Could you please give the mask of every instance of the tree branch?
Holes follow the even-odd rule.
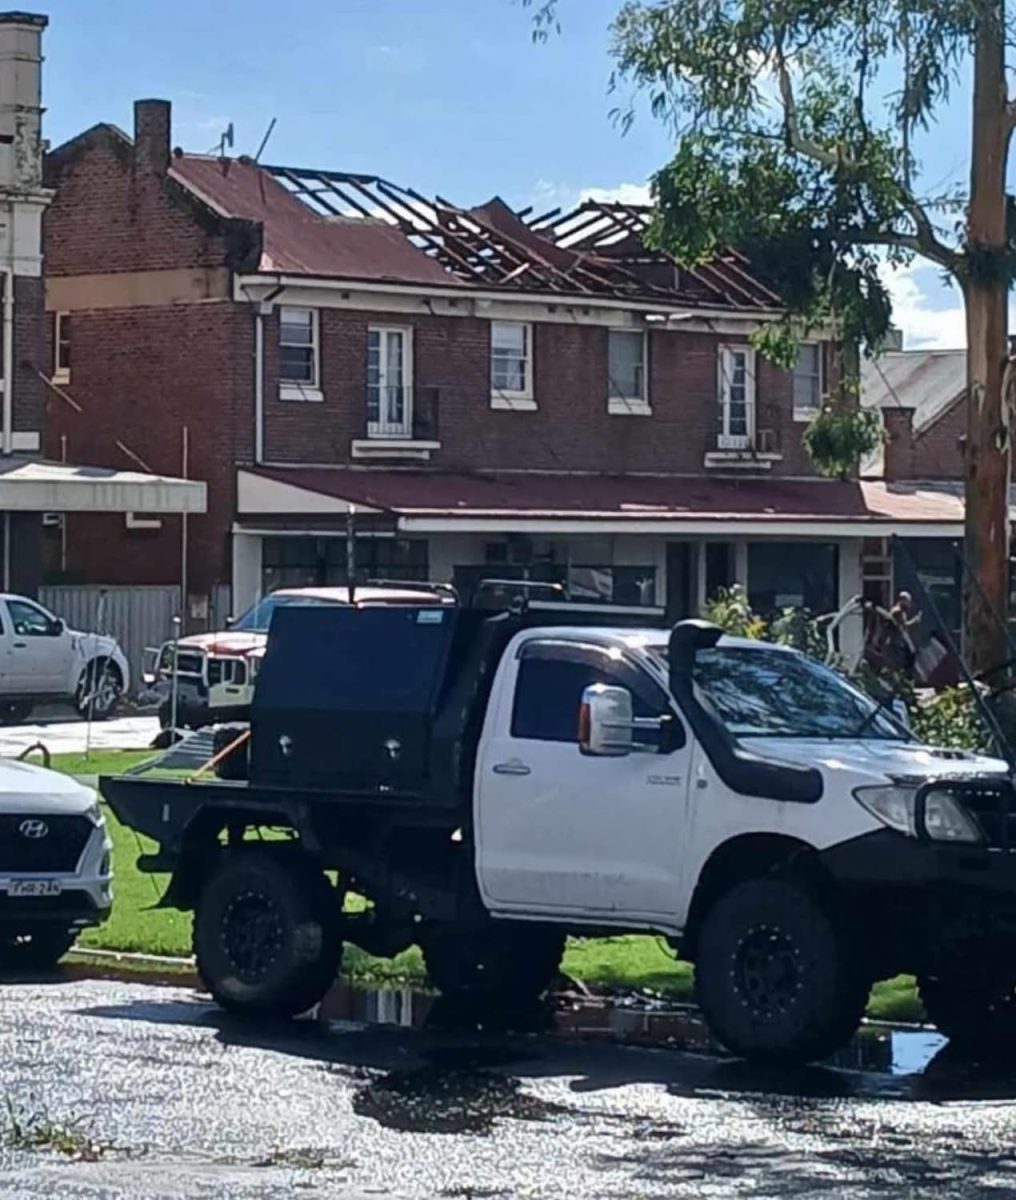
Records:
[[[784,110],[784,129],[789,148],[830,170],[836,170],[842,167],[852,168],[856,166],[853,161],[823,148],[820,144],[805,136],[801,131],[791,78],[781,46],[775,48],[777,74],[781,98]]]
[[[914,196],[906,196],[903,201],[904,207],[915,223],[920,253],[950,270],[954,270],[958,262],[958,255],[942,243],[936,234],[927,212],[923,205]]]
[[[916,234],[870,230],[865,232],[865,244],[885,245],[911,250],[952,271],[956,270],[959,260],[957,255],[939,240],[927,212],[916,198],[905,192],[902,198],[902,206],[914,222]],[[784,109],[784,126],[786,139],[790,149],[832,171],[843,169],[861,171],[858,163],[839,152],[829,151],[802,133],[791,78],[781,46],[775,48],[777,72],[781,98]]]
[[[930,245],[920,235],[907,233],[899,230],[859,229],[848,228],[836,231],[834,235],[843,241],[856,245],[880,246],[906,250],[912,253],[926,257],[954,273],[960,264],[960,255],[938,242],[937,238],[933,238],[934,246]]]

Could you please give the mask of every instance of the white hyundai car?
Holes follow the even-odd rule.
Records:
[[[95,792],[68,776],[32,764],[0,759],[0,970],[43,969],[54,965],[73,944],[80,930],[106,920],[112,904],[112,847]]]

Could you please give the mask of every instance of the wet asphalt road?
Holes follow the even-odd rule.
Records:
[[[19,1198],[153,1198],[412,1197],[750,1197],[1016,1196],[1016,1065],[977,1069],[943,1050],[918,1074],[898,1076],[814,1068],[788,1075],[689,1053],[535,1037],[484,1037],[338,1023],[255,1026],[230,1019],[184,989],[88,981],[0,986],[0,1056],[5,1104],[0,1109],[0,1196]],[[63,1138],[82,1161],[51,1147]],[[12,1112],[22,1127],[21,1137],[10,1134]]]

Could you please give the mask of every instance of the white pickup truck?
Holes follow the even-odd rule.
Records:
[[[889,713],[831,669],[790,649],[722,636],[716,627],[690,620],[669,631],[581,624],[565,612],[483,613],[462,608],[291,609],[275,613],[253,708],[247,783],[108,779],[101,786],[122,821],[160,843],[141,869],[173,872],[166,903],[195,911],[195,947],[201,974],[220,1004],[249,1011],[299,1014],[320,999],[335,976],[344,941],[382,955],[419,943],[436,986],[472,1004],[524,1003],[542,994],[557,971],[566,936],[659,933],[695,965],[698,1002],[711,1029],[734,1053],[770,1062],[820,1059],[846,1042],[862,1016],[872,982],[904,972],[916,974],[929,1014],[953,1037],[1016,1033],[1016,788],[1004,761],[922,745]],[[342,911],[347,887],[373,902],[362,918]],[[265,826],[289,831],[290,841],[251,840]]]
[[[22,762],[0,759],[0,971],[38,970],[52,966],[72,945],[81,929],[104,921],[112,904],[111,845],[95,793],[66,775]]]
[[[70,630],[65,622],[34,600],[20,595],[0,594],[0,725],[15,725],[26,721],[35,707],[49,703],[71,705],[81,717],[104,720],[112,716],[130,684],[128,663],[114,637]]]

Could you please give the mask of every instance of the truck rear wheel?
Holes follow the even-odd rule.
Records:
[[[696,996],[710,1030],[732,1053],[751,1060],[775,1063],[805,1063],[826,1057],[846,1043],[859,1025],[870,987],[854,954],[853,943],[827,906],[803,886],[787,881],[766,879],[740,883],[720,897],[706,915],[700,932],[696,972]]]
[[[556,975],[564,949],[564,933],[523,922],[494,921],[480,926],[465,928],[451,926],[438,929],[423,940],[424,959],[431,982],[447,997],[479,1007],[496,1007],[501,1011],[516,1010],[532,1004],[542,996]]]
[[[198,902],[194,926],[194,947],[199,975],[215,1000],[226,1009],[246,1013],[290,1017],[306,1012],[324,997],[337,976],[342,953],[338,934],[339,900],[325,878],[299,853],[281,855],[262,850],[240,850],[227,856],[206,884]]]
[[[969,969],[960,968],[948,969],[934,976],[918,977],[918,991],[928,1019],[951,1041],[961,1046],[978,1047],[991,1045],[1001,1047],[1009,1045],[1016,1034],[1016,970],[999,972],[986,977],[971,963]]]

